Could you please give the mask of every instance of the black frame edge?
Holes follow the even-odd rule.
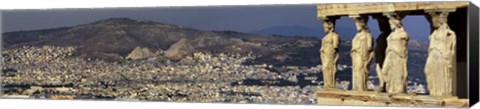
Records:
[[[479,7],[477,6],[472,2],[470,2],[468,8],[468,44],[468,58],[469,88],[469,105],[472,106],[478,102],[479,100],[479,31],[478,33],[479,27]]]

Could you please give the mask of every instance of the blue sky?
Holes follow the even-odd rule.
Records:
[[[66,9],[44,10],[24,10],[2,11],[3,16],[2,23],[3,32],[7,32],[23,30],[45,29],[49,28],[70,26],[89,23],[103,19],[117,17],[126,17],[138,20],[146,20],[181,25],[197,29],[206,30],[230,30],[242,32],[251,32],[273,27],[292,26],[300,26],[320,31],[314,36],[319,37],[323,36],[322,22],[316,19],[316,5],[255,5],[253,6],[224,6],[202,7],[166,7],[144,8],[124,8],[92,9]],[[408,16],[403,21],[407,31],[413,39],[424,41],[428,40],[429,30],[428,21],[422,16]],[[347,17],[343,17],[337,21],[336,27],[342,37],[347,40],[352,37],[355,32],[353,20]],[[372,31],[375,38],[379,33],[378,26],[376,20],[370,19],[368,24]]]

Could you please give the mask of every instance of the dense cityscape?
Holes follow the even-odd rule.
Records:
[[[179,61],[172,61],[164,58],[161,49],[158,56],[145,59],[131,60],[120,62],[107,62],[100,60],[84,59],[70,56],[75,52],[76,47],[63,47],[45,46],[41,47],[26,46],[14,49],[2,51],[3,76],[2,81],[4,88],[4,96],[25,95],[36,98],[51,98],[57,96],[68,96],[78,99],[101,99],[134,100],[171,101],[198,102],[222,102],[245,103],[303,104],[315,104],[314,90],[322,88],[321,73],[321,65],[313,67],[284,66],[281,71],[273,71],[271,65],[264,64],[258,65],[246,65],[242,63],[247,60],[257,58],[252,55],[243,56],[238,54],[214,54],[197,52]],[[425,93],[425,86],[409,81],[408,93]],[[349,89],[350,81],[343,81],[337,80],[337,89]],[[377,87],[373,83],[375,77],[371,76],[368,82],[368,89],[373,90]],[[340,65],[340,70],[348,69],[348,65]]]

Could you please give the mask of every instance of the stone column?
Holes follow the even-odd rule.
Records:
[[[392,29],[392,33],[387,37],[387,43],[388,45],[385,52],[386,56],[382,68],[382,72],[388,76],[385,78],[386,84],[386,91],[389,93],[406,93],[407,81],[408,72],[407,69],[407,62],[408,54],[407,45],[409,40],[409,36],[405,30],[401,21],[407,13],[391,12],[383,14],[389,19],[390,28]]]
[[[387,77],[386,73],[382,73],[382,69],[385,57],[385,54],[387,46],[388,46],[387,41],[387,36],[389,36],[391,32],[392,31],[390,27],[388,18],[384,16],[380,15],[374,15],[373,18],[377,19],[380,31],[381,31],[381,33],[376,40],[375,53],[375,57],[376,69],[377,75],[379,79],[379,88],[376,90],[380,92],[385,92],[386,78]]]
[[[432,31],[431,35],[429,37],[429,47],[427,60],[424,71],[430,93],[430,95],[435,96],[452,96],[453,92],[453,75],[456,71],[456,58],[455,54],[456,48],[456,36],[455,32],[450,29],[447,23],[449,13],[454,11],[454,9],[450,10],[427,10],[424,12],[428,13],[427,18],[430,23],[431,23]]]
[[[335,30],[335,21],[340,17],[325,17],[321,18],[323,20],[323,24],[324,30],[326,34],[321,41],[322,43],[320,50],[320,55],[322,67],[323,78],[324,84],[324,88],[328,89],[332,89],[336,88],[335,83],[335,76],[337,69],[337,64],[339,56],[338,51],[340,40],[338,33]]]
[[[353,70],[352,75],[352,90],[361,91],[366,91],[367,89],[367,85],[366,87],[369,71],[369,67],[372,59],[374,55],[373,50],[373,38],[371,33],[367,25],[368,20],[368,16],[366,15],[352,15],[354,16],[349,16],[354,19],[356,28],[357,28],[357,33],[354,37],[352,41],[352,47],[351,51],[352,65]]]

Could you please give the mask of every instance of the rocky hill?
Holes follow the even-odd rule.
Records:
[[[254,51],[258,54],[268,54],[279,49],[288,44],[299,40],[303,40],[313,42],[318,41],[301,38],[294,38],[271,36],[264,36],[260,37],[256,35],[252,35],[229,31],[201,31],[176,25],[167,24],[147,21],[138,21],[126,18],[113,18],[102,20],[88,24],[69,27],[30,31],[23,31],[4,33],[3,38],[4,43],[3,47],[7,49],[25,46],[41,46],[45,45],[58,46],[74,46],[80,48],[74,55],[75,56],[113,60],[120,60],[124,59],[132,52],[135,47],[146,47],[153,50],[166,50],[182,39],[189,43],[177,44],[174,46],[193,46],[187,51],[181,52],[191,53],[194,51],[241,53],[245,54]]]
[[[315,66],[320,64],[319,54],[320,42],[320,38],[304,37],[292,37],[273,35],[258,35],[248,34],[231,31],[203,31],[177,25],[146,21],[138,21],[126,18],[110,18],[87,24],[68,27],[29,31],[22,31],[3,33],[3,44],[4,49],[18,48],[24,46],[42,46],[46,45],[53,46],[69,46],[79,48],[71,57],[79,57],[91,59],[99,59],[113,61],[120,61],[128,59],[134,59],[128,55],[135,56],[135,59],[145,59],[155,53],[165,50],[164,56],[172,60],[179,60],[186,56],[196,52],[223,53],[229,53],[252,54],[258,58],[249,61],[245,64],[261,64],[265,63],[277,66],[291,65],[298,66]],[[426,58],[427,45],[419,41],[411,40],[409,46],[410,62],[409,67],[412,72],[421,72]],[[339,64],[350,65],[350,41],[342,41],[340,49],[340,60]],[[138,47],[142,47],[142,50],[133,50]],[[142,54],[144,50],[150,54]]]

